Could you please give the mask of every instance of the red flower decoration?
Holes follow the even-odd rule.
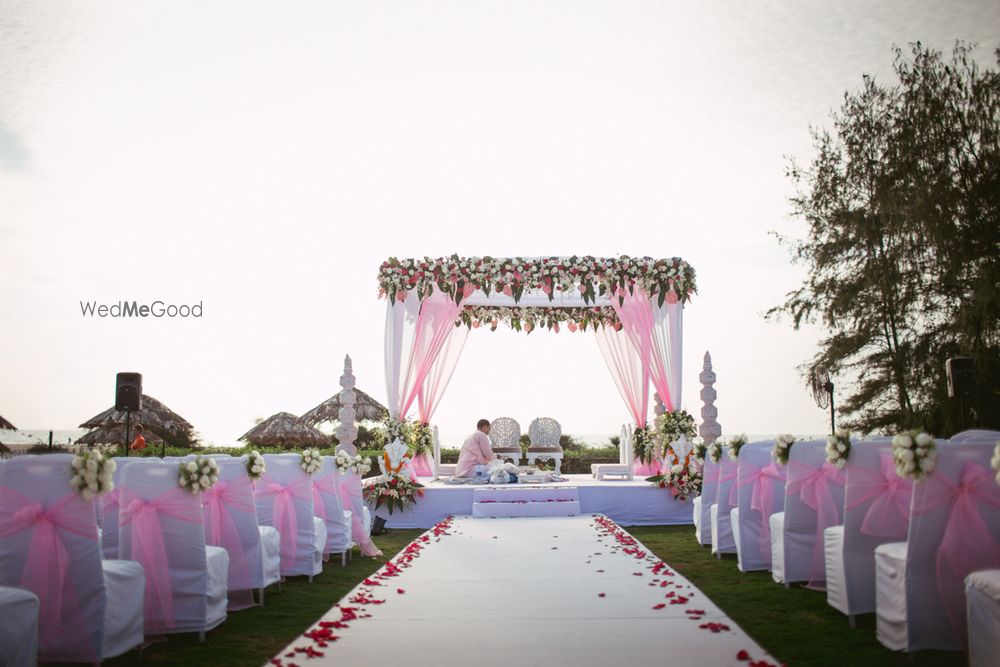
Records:
[[[750,654],[745,650],[741,650],[736,654],[736,659],[740,661],[746,661],[750,660]]]

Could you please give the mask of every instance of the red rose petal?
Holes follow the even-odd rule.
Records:
[[[653,606],[652,609],[657,610],[659,610],[665,608],[666,604],[662,603]]]
[[[740,661],[748,661],[750,658],[749,653],[745,650],[741,650],[736,654],[736,659]]]
[[[406,591],[404,589],[400,588],[397,589],[397,594],[405,594]]]

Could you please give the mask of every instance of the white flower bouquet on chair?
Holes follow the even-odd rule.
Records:
[[[935,469],[937,460],[936,444],[934,439],[927,433],[915,431],[909,431],[895,435],[892,442],[892,452],[897,474],[903,477],[908,477],[918,481],[924,479]]]
[[[262,455],[257,450],[253,450],[247,457],[246,464],[247,472],[251,482],[255,482],[261,478],[266,471],[266,463]]]
[[[200,493],[212,487],[219,480],[219,468],[217,462],[212,458],[197,456],[194,460],[181,462],[178,467],[178,486],[191,493]]]
[[[73,473],[70,482],[71,487],[85,499],[89,501],[101,494],[114,490],[113,476],[116,466],[116,461],[105,457],[100,450],[96,450],[84,450],[74,457],[71,464]]]

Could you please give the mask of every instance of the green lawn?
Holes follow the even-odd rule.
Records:
[[[740,573],[732,555],[719,560],[697,544],[691,526],[673,527],[633,527],[628,530],[654,553],[695,584],[771,654],[790,665],[901,665],[924,666],[965,665],[961,653],[922,652],[910,657],[885,650],[875,638],[874,615],[859,617],[857,629],[849,629],[846,617],[826,605],[825,594],[798,587],[787,589],[773,582],[768,572]],[[375,560],[357,556],[342,569],[338,559],[327,564],[311,585],[303,576],[286,581],[280,594],[273,585],[266,596],[266,606],[234,613],[201,644],[195,635],[174,635],[145,649],[141,658],[136,651],[105,663],[112,666],[161,664],[226,666],[261,665],[305,630],[360,581],[372,574],[423,530],[394,530],[375,539],[387,557]]]

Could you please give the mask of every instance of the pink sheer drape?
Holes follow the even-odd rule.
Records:
[[[609,327],[601,327],[595,330],[599,347],[614,381],[636,425],[646,427],[649,395],[649,376],[638,352],[629,341],[626,333],[617,331]]]
[[[297,555],[298,533],[298,520],[294,499],[306,500],[310,498],[312,493],[312,475],[302,475],[298,480],[285,485],[280,483],[266,474],[255,487],[257,496],[271,496],[273,500],[273,526],[278,530],[280,538],[280,560],[282,573],[293,568]]]
[[[654,315],[651,300],[645,292],[636,285],[631,293],[626,290],[620,290],[616,298],[611,298],[611,303],[631,343],[635,348],[654,387],[669,412],[680,407],[674,403],[668,379],[668,365],[666,351],[661,349],[654,332]]]
[[[872,501],[870,506],[863,519],[860,531],[867,535],[905,541],[909,522],[909,512],[913,489],[912,480],[897,476],[891,453],[883,452],[880,457],[880,468],[878,472],[855,466],[849,466],[850,485],[846,489],[845,508],[852,509],[867,502]]]
[[[225,548],[230,557],[229,574],[229,586],[230,594],[235,591],[244,591],[253,588],[248,557],[233,512],[256,513],[249,477],[238,477],[228,481],[220,481],[202,493],[206,544]]]
[[[796,461],[790,461],[786,492],[789,496],[798,494],[805,505],[816,511],[816,524],[810,580],[810,586],[819,586],[825,579],[824,533],[827,528],[842,524],[842,503],[835,500],[831,486],[845,487],[846,472],[825,461],[819,469]]]

